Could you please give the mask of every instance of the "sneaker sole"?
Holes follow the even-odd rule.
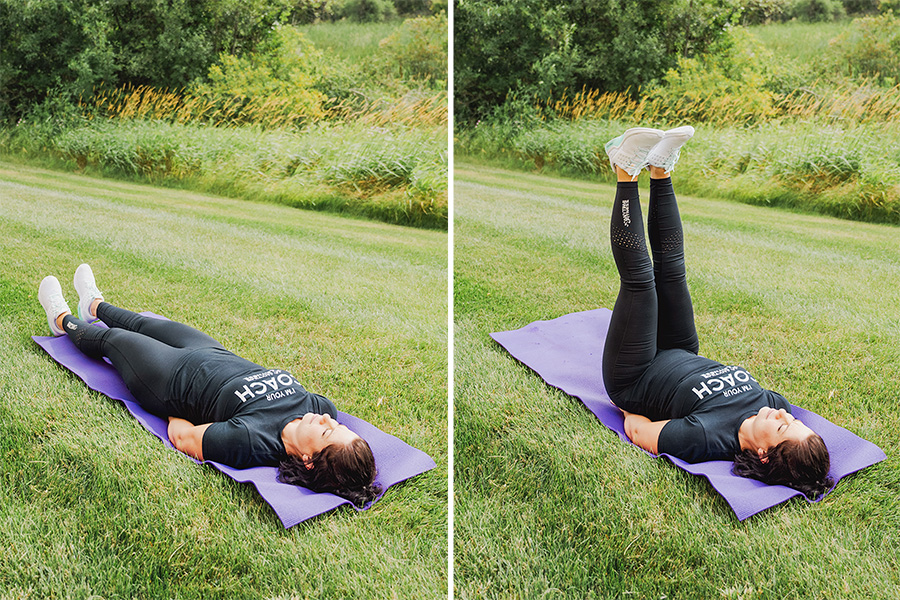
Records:
[[[626,138],[636,134],[646,133],[659,134],[663,134],[658,136],[661,140],[665,133],[658,129],[650,128],[638,127],[627,129],[623,134],[623,138]]]
[[[664,137],[674,137],[683,135],[687,134],[689,138],[693,136],[695,132],[694,127],[690,126],[682,126],[664,132]]]

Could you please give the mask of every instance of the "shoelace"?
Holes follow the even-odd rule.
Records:
[[[59,308],[67,308],[67,304],[63,295],[58,293],[54,293],[49,296],[50,304],[50,308],[55,310]]]
[[[613,162],[634,177],[633,171],[640,172],[643,168],[647,166],[647,158],[650,148],[640,148],[628,155],[622,156],[618,149],[614,153],[615,160]]]
[[[660,166],[666,173],[670,173],[674,168],[680,156],[680,148],[679,148],[670,156],[669,160],[664,161],[664,164]]]

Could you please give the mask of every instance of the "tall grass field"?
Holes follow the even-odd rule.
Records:
[[[324,122],[301,132],[282,129],[265,129],[257,126],[211,127],[189,122],[170,122],[147,118],[112,119],[75,125],[60,131],[47,132],[27,125],[0,131],[0,155],[21,163],[227,195],[250,200],[271,202],[302,208],[361,216],[391,223],[438,229],[447,229],[447,146],[446,107],[438,103],[426,102],[397,107],[385,118],[395,123],[386,127],[380,116],[368,114],[352,123],[330,124]],[[423,128],[398,124],[397,120],[424,118],[439,122]]]
[[[811,23],[807,22],[793,21],[755,26],[750,29],[764,44],[768,48],[778,55],[802,62],[812,62],[820,59],[828,50],[829,41],[839,35],[847,29],[849,21],[843,18],[842,20]]]
[[[323,22],[299,26],[298,29],[311,40],[316,47],[333,52],[342,58],[353,61],[367,60],[377,53],[379,42],[389,36],[397,27],[400,21],[394,20],[377,22],[361,23],[344,19],[336,22]]]
[[[52,140],[52,153],[63,161],[50,164],[70,171],[92,173],[220,194],[251,200],[273,202],[301,208],[362,216],[392,223],[439,229],[447,227],[447,138],[445,130],[404,128],[391,131],[363,124],[316,127],[308,132],[272,131],[253,127],[221,128],[138,120],[97,123],[67,130]]]
[[[291,208],[0,163],[0,340],[0,599],[60,598],[444,598],[447,590],[447,238],[444,232],[398,226]],[[150,310],[206,331],[233,351],[259,364],[288,369],[309,389],[332,398],[338,406],[433,456],[436,469],[391,488],[371,510],[360,512],[343,507],[286,530],[250,485],[237,483],[170,450],[142,428],[120,404],[94,392],[43,353],[29,338],[49,332],[37,295],[38,284],[46,274],[58,275],[72,307],[77,300],[70,278],[79,263],[90,262],[106,299],[133,310]]]
[[[803,121],[795,123],[767,123],[754,127],[697,125],[695,135],[681,152],[678,167],[684,191],[760,205],[793,208],[855,220],[900,224],[900,134],[895,127],[872,123],[844,126]],[[496,155],[491,150],[463,149],[460,154],[468,160],[534,172],[578,177],[592,181],[615,182],[615,177],[604,149],[604,144],[641,120],[611,119],[602,120],[558,121],[514,132],[507,149]],[[472,139],[493,137],[497,131],[479,132],[477,127]],[[652,122],[648,124],[666,128],[674,123]],[[900,89],[895,97],[900,102]]]
[[[562,89],[549,98],[508,98],[507,105],[480,122],[464,124],[456,136],[456,154],[471,162],[608,182],[615,182],[603,145],[633,125],[666,129],[690,123],[698,132],[683,151],[678,168],[683,191],[762,205],[785,207],[861,221],[900,224],[900,85],[893,43],[900,21],[889,15],[831,23],[785,23],[747,28],[731,27],[725,36],[728,50],[715,55],[682,58],[661,84],[633,93]]]
[[[543,598],[888,599],[900,596],[900,446],[896,433],[900,415],[900,248],[897,228],[683,194],[678,197],[684,224],[688,281],[692,294],[703,355],[747,368],[765,386],[883,448],[888,460],[843,479],[819,504],[793,499],[741,522],[705,479],[695,477],[622,441],[605,427],[577,400],[554,389],[506,353],[488,335],[574,312],[614,305],[619,280],[609,247],[609,216],[616,187],[575,179],[529,174],[457,161],[454,188],[455,449],[454,570],[456,598]],[[645,208],[650,182],[639,179]]]
[[[52,96],[21,118],[0,127],[0,159],[37,166],[311,209],[359,216],[394,224],[444,230],[448,229],[448,121],[446,17],[438,16],[380,23],[323,23],[302,28],[277,27],[266,46],[251,56],[224,56],[210,68],[208,77],[176,91],[126,83],[114,88],[96,87],[76,101]]]

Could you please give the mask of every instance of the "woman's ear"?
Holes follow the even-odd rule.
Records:
[[[758,448],[758,456],[762,464],[767,464],[769,460],[766,452],[762,448]]]
[[[310,456],[306,454],[302,454],[300,457],[303,462],[304,466],[307,470],[312,470],[314,466],[314,464],[312,461]]]

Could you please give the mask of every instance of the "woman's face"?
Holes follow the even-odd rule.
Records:
[[[750,430],[751,438],[756,446],[765,450],[773,447],[786,440],[802,441],[814,433],[812,430],[783,409],[773,409],[769,407],[763,407],[752,419]]]
[[[311,457],[329,445],[336,443],[341,444],[347,444],[359,437],[345,426],[340,424],[328,415],[321,415],[313,413],[307,413],[300,421],[297,427],[294,442],[301,453]]]

